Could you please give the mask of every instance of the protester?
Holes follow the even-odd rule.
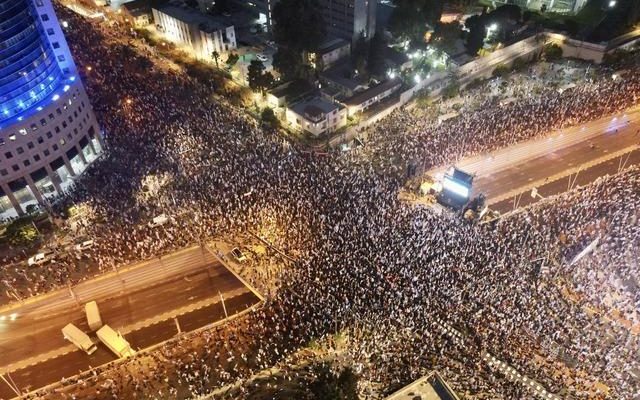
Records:
[[[553,393],[578,399],[631,399],[639,393],[632,371],[638,369],[638,340],[624,321],[637,322],[638,299],[637,276],[638,211],[640,207],[640,169],[634,168],[571,193],[547,200],[489,226],[468,225],[455,216],[441,215],[400,202],[397,197],[405,162],[419,162],[425,168],[450,162],[462,154],[475,154],[618,111],[635,104],[640,85],[640,74],[627,74],[623,80],[611,80],[603,70],[595,81],[560,94],[554,90],[502,108],[493,107],[437,125],[400,110],[372,131],[371,142],[358,155],[317,157],[297,150],[273,133],[263,131],[239,110],[226,104],[212,89],[180,72],[165,69],[150,49],[128,45],[127,30],[87,20],[60,9],[70,27],[66,33],[108,143],[107,156],[92,166],[74,188],[58,202],[55,211],[63,216],[70,205],[82,205],[87,211],[76,220],[79,232],[97,243],[87,253],[99,272],[219,237],[236,237],[258,232],[296,261],[278,271],[279,286],[261,308],[244,318],[183,338],[114,366],[97,368],[79,378],[65,380],[63,392],[45,391],[38,394],[51,399],[67,395],[99,399],[127,398],[188,398],[243,381],[258,371],[268,368],[316,338],[325,338],[338,331],[349,333],[347,351],[361,380],[377,383],[382,389],[377,398],[437,368],[457,391],[479,399],[533,399],[531,390],[490,366],[483,357],[488,352]],[[13,286],[32,284],[40,293],[67,282],[68,274],[49,266],[38,280],[18,271]],[[599,237],[597,250],[572,264],[574,257]],[[172,220],[157,228],[148,223],[162,212]],[[228,398],[243,397],[231,390]]]

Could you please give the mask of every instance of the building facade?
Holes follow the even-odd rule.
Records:
[[[166,37],[170,42],[189,47],[197,58],[207,61],[212,61],[212,54],[215,50],[221,56],[229,51],[237,48],[234,26],[221,19],[206,15],[194,10],[174,5],[169,5],[153,9],[153,16],[155,25]]]
[[[376,23],[376,0],[319,0],[319,5],[326,25],[328,37],[341,38],[350,42],[354,46],[362,34],[367,41],[371,39],[375,33]]]
[[[313,99],[300,102],[286,109],[286,121],[295,129],[306,131],[316,136],[326,133],[330,133],[335,131],[346,125],[347,121],[347,112],[346,108],[338,104],[330,102],[322,98],[318,97]]]
[[[88,165],[103,152],[103,144],[98,124],[83,86],[50,0],[0,0],[0,220],[20,215],[33,206],[46,206],[52,197],[63,192]]]

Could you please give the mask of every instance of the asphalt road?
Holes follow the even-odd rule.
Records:
[[[92,367],[96,367],[116,359],[114,355],[102,345],[99,345],[97,351],[91,355],[86,355],[83,351],[75,350],[66,354],[11,373],[11,377],[18,387],[27,392],[58,381],[64,377],[69,377],[75,375]],[[177,334],[176,322],[172,318],[127,334],[126,338],[136,350],[145,348],[171,338]],[[188,332],[223,319],[225,316],[221,301],[219,301],[212,304],[177,317],[182,332]],[[244,293],[224,300],[226,309],[229,316],[242,311],[255,304],[260,300],[248,289]],[[9,399],[16,396],[4,382],[0,382],[0,399]]]
[[[229,316],[256,303],[260,300],[218,261],[195,268],[185,264],[184,273],[176,273],[168,279],[157,269],[161,280],[153,280],[153,272],[157,266],[143,267],[131,272],[130,276],[139,276],[141,281],[128,280],[122,285],[114,289],[109,296],[98,297],[98,302],[103,322],[122,331],[134,348],[145,348],[170,338],[178,332],[173,317],[180,314],[178,321],[183,332],[199,328],[220,319],[224,314],[219,298],[219,292],[224,298]],[[10,375],[20,387],[31,390],[73,375],[92,366],[98,366],[116,358],[100,344],[98,351],[90,356],[76,349],[62,337],[61,328],[70,321],[98,341],[91,333],[87,325],[82,302],[70,306],[63,301],[59,307],[46,307],[46,300],[20,316],[14,321],[0,321],[0,362],[4,367],[33,358],[35,365],[17,364]],[[12,393],[4,382],[0,382],[0,398],[10,398]],[[174,258],[172,262],[195,260],[191,252]],[[183,308],[195,307],[196,303],[213,303],[195,310]],[[145,327],[128,332],[126,328],[134,324]],[[103,292],[99,281],[93,285],[97,292]],[[158,315],[163,315],[164,321],[158,322]],[[101,281],[111,286],[109,279]],[[147,279],[150,284],[142,285]]]
[[[568,176],[546,184],[537,187],[540,196],[546,197],[558,194],[567,191],[569,184],[569,179],[574,180],[573,186],[583,186],[592,182],[605,175],[617,173],[619,165],[619,157],[605,162],[583,170],[576,175],[574,174],[571,178]],[[514,198],[511,197],[491,205],[491,208],[500,212],[505,213],[513,210],[514,206]],[[540,200],[539,196],[534,199],[530,194],[530,191],[525,191],[519,199],[518,206],[523,207],[536,202]],[[635,150],[628,154],[629,158],[627,162],[627,167],[636,164],[640,164],[640,150]]]
[[[473,195],[484,193],[491,207],[501,212],[508,211],[513,208],[513,197],[520,193],[526,193],[522,196],[520,207],[529,204],[535,200],[530,196],[531,186],[538,182],[536,186],[540,195],[547,196],[563,192],[568,189],[569,176],[573,175],[572,181],[577,175],[574,171],[578,170],[576,184],[583,185],[591,182],[603,175],[617,173],[622,157],[622,164],[629,157],[626,166],[638,163],[638,151],[631,151],[632,147],[640,144],[640,135],[636,133],[640,127],[639,123],[633,123],[615,130],[606,132],[577,144],[549,153],[543,156],[522,162],[515,160],[508,168],[484,174],[480,172],[474,180]],[[609,160],[603,161],[615,153],[624,153]]]
[[[116,329],[151,318],[157,315],[204,299],[220,292],[225,293],[243,286],[223,265],[218,264],[191,272],[185,276],[180,275],[130,293],[114,292],[113,297],[99,300],[98,304],[103,321]],[[69,344],[62,336],[61,330],[69,321],[85,332],[90,332],[82,305],[43,314],[29,314],[21,316],[11,323],[6,323],[0,342],[1,364],[5,365],[57,349]]]

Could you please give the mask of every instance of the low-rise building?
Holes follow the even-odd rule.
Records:
[[[382,82],[382,83],[360,92],[345,100],[344,103],[348,109],[348,115],[351,116],[368,108],[393,94],[402,86],[402,81],[397,78]]]
[[[369,82],[368,77],[353,69],[349,61],[338,63],[320,74],[320,78],[322,83],[323,88],[329,86],[339,90],[344,98],[352,96],[357,92],[368,88]]]
[[[277,109],[275,108],[285,107],[289,104],[295,102],[302,97],[308,95],[316,89],[306,80],[299,79],[299,80],[290,81],[282,84],[268,91],[266,96],[268,105],[272,108]]]
[[[135,0],[123,4],[121,8],[123,16],[127,22],[131,22],[133,26],[140,28],[149,25],[153,20],[153,15],[150,0]]]
[[[432,372],[408,385],[387,397],[385,400],[412,400],[416,399],[429,400],[459,400],[459,397],[453,389],[449,385],[436,371],[432,371]]]
[[[171,42],[191,48],[196,58],[211,61],[213,51],[222,55],[233,49],[237,48],[234,26],[224,18],[213,17],[188,8],[170,4],[153,9],[153,16],[156,26],[166,37]]]
[[[338,62],[350,56],[351,48],[351,44],[346,40],[338,38],[334,38],[326,41],[321,44],[317,52],[310,54],[310,60],[312,64],[317,70],[322,71],[334,65]]]
[[[315,136],[336,131],[347,124],[347,112],[346,108],[337,103],[333,103],[319,97],[313,99],[302,101],[287,108],[286,113],[286,119],[292,128],[306,131]]]

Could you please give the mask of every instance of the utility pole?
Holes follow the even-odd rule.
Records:
[[[225,319],[228,319],[227,309],[226,308],[223,296],[222,295],[220,292],[218,292],[219,296],[220,297],[224,312],[225,316]]]

